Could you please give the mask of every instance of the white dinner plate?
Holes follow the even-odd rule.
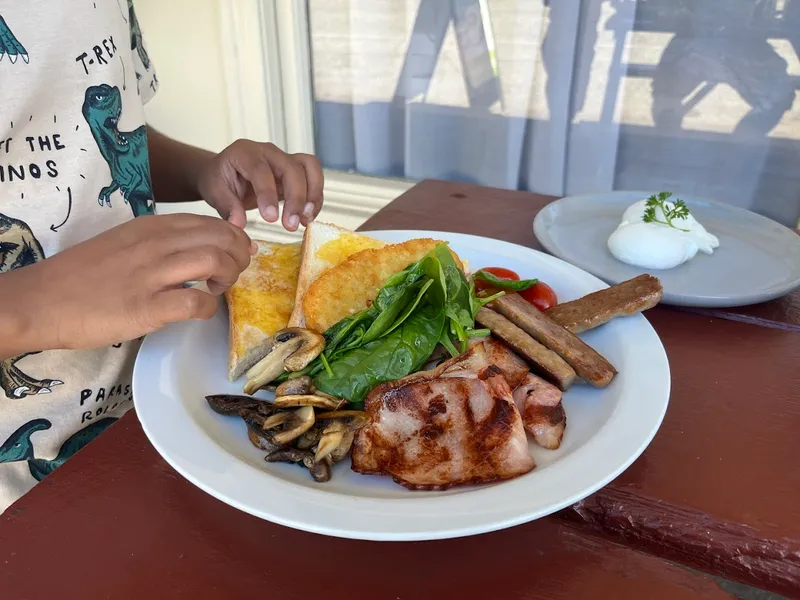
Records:
[[[711,256],[699,252],[695,258],[673,269],[661,270],[645,269],[628,265],[615,259],[607,248],[607,239],[618,225],[626,208],[635,202],[649,197],[652,192],[620,191],[607,193],[565,197],[546,206],[534,219],[534,235],[548,252],[579,267],[611,284],[627,280],[643,273],[649,273],[659,278],[664,288],[662,303],[685,306],[720,307],[742,306],[775,299],[800,287],[800,237],[795,232],[772,220],[747,210],[721,203],[691,196],[676,194],[676,198],[683,199],[696,219],[711,233],[718,237],[720,245]]]
[[[533,520],[569,506],[612,481],[640,455],[656,433],[667,408],[670,388],[669,364],[659,337],[643,315],[620,318],[581,336],[608,359],[620,371],[608,388],[601,390],[577,383],[563,397],[568,423],[561,447],[554,452],[529,444],[537,466],[531,473],[503,483],[456,488],[445,492],[408,491],[387,477],[360,475],[350,470],[349,459],[336,465],[330,482],[314,483],[306,469],[291,464],[265,463],[264,452],[250,445],[243,420],[217,414],[206,404],[205,395],[221,393],[241,393],[242,380],[234,384],[227,382],[228,318],[224,309],[209,321],[175,324],[146,337],[136,362],[133,381],[136,411],[147,436],[164,459],[190,482],[222,501],[251,514],[290,527],[334,536],[376,540],[422,540],[463,536],[495,530]],[[452,248],[475,269],[491,265],[511,268],[524,278],[539,278],[552,286],[561,300],[573,299],[605,287],[600,280],[561,260],[527,248],[495,240],[458,234],[418,231],[382,231],[368,234],[390,242],[430,236],[450,242]]]

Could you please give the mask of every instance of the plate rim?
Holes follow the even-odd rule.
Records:
[[[580,489],[534,510],[484,509],[484,504],[496,508],[496,500],[514,494],[513,488],[526,488],[525,478],[517,478],[495,485],[475,489],[463,494],[427,497],[422,503],[418,497],[400,498],[367,498],[320,490],[290,482],[269,474],[262,480],[277,482],[276,486],[300,494],[303,499],[292,498],[293,502],[301,501],[306,507],[337,514],[343,511],[360,517],[367,506],[372,510],[366,522],[401,514],[413,523],[410,527],[375,530],[369,526],[359,527],[320,523],[318,519],[296,519],[253,506],[226,490],[221,492],[219,482],[207,483],[178,453],[172,452],[158,431],[159,419],[151,419],[147,400],[138,404],[135,398],[142,398],[144,375],[149,360],[147,353],[162,340],[168,341],[170,335],[179,335],[187,323],[174,324],[146,337],[139,350],[134,368],[133,387],[135,409],[147,438],[162,458],[184,478],[213,497],[251,515],[292,528],[335,537],[381,541],[416,541],[452,538],[484,533],[518,525],[554,513],[592,494],[612,481],[628,468],[644,451],[658,432],[668,408],[671,390],[671,375],[667,354],[657,333],[643,315],[632,316],[649,338],[648,349],[657,355],[659,373],[649,399],[657,398],[657,404],[641,403],[650,409],[648,431],[639,430],[634,440],[626,440],[626,450],[620,453],[612,443],[609,449],[625,457],[613,457],[614,466],[603,465],[601,477],[587,476],[591,483],[580,485]],[[404,229],[370,231],[371,236],[401,239],[434,235],[454,243],[461,241],[497,245],[507,251],[527,251],[570,271],[601,289],[608,286],[602,280],[570,263],[543,252],[513,243],[475,235],[437,231]],[[576,450],[559,459],[562,469],[549,468],[540,472],[539,479],[549,472],[549,479],[563,479],[572,470],[585,469],[579,461],[592,451],[609,446],[611,426],[620,418],[618,405],[600,429]],[[229,453],[216,443],[189,417],[187,423],[188,433],[193,437],[199,433],[216,459],[234,463],[234,471],[247,473],[255,467]],[[453,504],[482,509],[482,518],[472,519],[468,523],[440,525],[443,518],[440,506],[450,508]],[[336,497],[349,498],[349,506],[332,508],[326,501]],[[182,401],[168,395],[158,402],[168,401],[173,408],[185,406]],[[174,347],[166,361],[175,359]],[[413,510],[423,505],[434,510]],[[156,368],[164,366],[163,356]],[[449,521],[459,520],[448,513]],[[177,376],[175,369],[168,375]]]
[[[676,306],[708,308],[730,308],[753,305],[782,297],[800,287],[800,270],[796,277],[790,284],[767,291],[754,292],[738,295],[733,299],[729,296],[699,296],[670,292],[665,289],[661,303]],[[550,255],[554,256],[587,272],[607,283],[619,283],[615,277],[606,278],[588,265],[572,261],[552,243],[552,237],[547,234],[543,221],[559,203],[566,201],[587,200],[603,197],[640,194],[644,198],[656,192],[632,189],[593,193],[573,194],[559,198],[545,205],[534,217],[532,225],[534,236]],[[765,216],[741,207],[735,206],[716,200],[693,194],[677,194],[685,197],[745,216],[744,218],[753,219],[784,229],[788,234],[796,236],[800,245],[800,235],[794,230]]]

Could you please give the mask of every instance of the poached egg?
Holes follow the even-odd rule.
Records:
[[[669,226],[661,205],[655,206],[655,217],[660,222],[644,222],[644,216],[648,201],[645,199],[637,202],[627,208],[623,214],[621,222],[609,238],[607,244],[610,252],[618,260],[630,265],[650,269],[670,269],[694,258],[698,251],[711,255],[719,245],[719,238],[709,233],[690,213],[683,219],[672,218],[673,226]],[[672,202],[665,201],[664,204],[669,210],[675,207]]]

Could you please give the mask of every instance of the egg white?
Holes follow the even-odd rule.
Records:
[[[628,207],[624,213],[620,224],[609,238],[607,243],[610,252],[618,260],[630,265],[649,269],[671,269],[695,257],[698,251],[711,255],[719,245],[719,239],[710,233],[690,214],[684,219],[673,219],[674,228],[662,223],[644,222],[644,216],[648,200],[641,200]],[[663,210],[660,206],[655,209],[656,220],[666,221]],[[665,202],[668,209],[673,207],[673,203]]]

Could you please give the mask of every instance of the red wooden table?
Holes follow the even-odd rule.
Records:
[[[800,443],[800,292],[783,299],[749,309],[689,312],[660,306],[647,313],[667,349],[673,377],[671,404],[659,433],[640,459],[606,488],[560,514],[513,529],[460,540],[393,544],[340,540],[291,530],[248,516],[208,496],[177,475],[150,447],[132,411],[0,516],[0,598],[290,598],[363,596],[371,598],[735,598],[732,580],[800,598],[800,472],[795,463]],[[474,233],[538,248],[531,225],[534,214],[553,198],[428,180],[411,189],[371,219],[364,229],[412,228]]]

